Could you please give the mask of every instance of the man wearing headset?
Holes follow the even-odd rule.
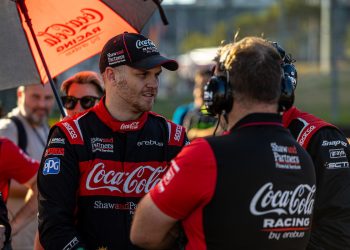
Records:
[[[349,164],[350,154],[350,147],[345,135],[336,127],[332,124],[328,123],[313,115],[302,111],[293,106],[283,114],[283,125],[290,130],[293,136],[303,148],[305,148],[312,157],[315,168],[317,184],[317,190],[315,202],[315,207],[310,241],[307,248],[309,250],[337,250],[350,249],[350,168]],[[286,55],[285,51],[276,44],[275,45],[286,64],[289,64],[288,71],[288,75],[293,79],[293,93],[289,98],[289,102],[293,102],[294,98],[294,91],[297,85],[297,73],[290,55]]]
[[[160,183],[145,196],[136,210],[131,231],[131,241],[141,247],[161,249],[171,241],[176,232],[173,228],[177,221],[181,221],[188,239],[186,250],[197,249],[305,249],[309,238],[315,191],[315,173],[311,158],[282,125],[282,118],[278,111],[281,88],[285,91],[285,79],[281,77],[283,63],[279,54],[269,42],[257,37],[247,37],[240,41],[229,44],[219,49],[215,74],[207,85],[205,97],[209,112],[226,115],[230,131],[222,136],[196,139],[190,145],[186,146],[172,162],[170,167]],[[280,103],[285,108],[289,107],[284,103]]]

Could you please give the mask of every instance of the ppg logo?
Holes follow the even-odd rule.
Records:
[[[60,171],[60,159],[57,157],[53,157],[55,158],[49,158],[45,160],[43,171],[43,175],[54,174],[58,174]]]

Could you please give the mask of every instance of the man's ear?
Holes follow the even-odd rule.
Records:
[[[16,95],[17,93],[17,98],[19,98],[23,97],[24,93],[24,88],[25,87],[21,86],[17,88],[17,92]]]
[[[114,84],[116,83],[116,77],[115,72],[111,67],[107,67],[105,71],[105,74],[108,81]]]

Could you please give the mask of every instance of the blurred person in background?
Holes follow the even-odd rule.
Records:
[[[10,244],[10,232],[13,237],[26,227],[30,221],[36,218],[38,209],[37,194],[37,184],[36,186],[37,171],[39,167],[39,162],[33,159],[28,156],[10,140],[4,137],[0,137],[0,189],[1,199],[6,203],[8,198],[9,184],[11,180],[15,180],[22,185],[33,192],[28,201],[12,217],[10,222],[12,230],[12,233],[6,219],[7,213],[5,214],[6,211],[2,207],[0,219],[0,224],[5,226],[6,230],[6,243]],[[18,249],[15,246],[14,249]]]
[[[287,111],[283,113],[283,125],[290,130],[291,133],[301,146],[306,149],[311,156],[315,167],[316,175],[317,188],[313,221],[310,241],[307,250],[339,250],[350,249],[350,166],[349,162],[350,158],[350,147],[346,137],[337,127],[309,113],[301,111],[297,107],[293,106]],[[285,62],[292,66],[285,71],[293,82],[293,95],[290,96],[290,102],[294,102],[294,92],[297,86],[297,71],[293,64],[295,60],[289,55],[277,43],[273,43]]]
[[[69,78],[63,82],[61,86],[61,92],[65,93],[61,98],[63,104],[68,116],[72,116],[76,114],[80,113],[96,105],[100,99],[104,94],[104,85],[100,76],[96,72],[90,71],[83,71],[77,73]]]
[[[181,221],[188,239],[185,250],[224,249],[263,249],[274,250],[291,249],[300,250],[305,249],[310,235],[315,188],[315,173],[311,158],[282,125],[282,117],[278,112],[279,101],[284,80],[281,76],[281,57],[269,42],[257,37],[249,37],[227,44],[218,51],[217,63],[214,75],[209,82],[205,91],[206,103],[209,112],[216,115],[221,114],[226,115],[230,131],[223,136],[200,138],[193,141],[181,151],[177,157],[171,161],[171,166],[160,182],[141,200],[136,210],[132,225],[130,238],[134,244],[149,249],[162,249],[171,241],[175,232],[173,227],[177,221]],[[217,92],[223,89],[225,93],[221,95]]]
[[[173,115],[173,122],[182,125],[186,128],[188,139],[192,140],[198,137],[202,137],[213,134],[217,120],[214,116],[209,116],[204,106],[203,97],[204,91],[204,87],[212,75],[212,71],[208,69],[201,69],[196,72],[194,79],[193,98],[193,102],[191,103],[179,106],[175,111]]]
[[[194,104],[192,109],[188,110],[184,117],[182,125],[186,128],[187,134],[189,139],[192,140],[199,137],[205,137],[203,136],[213,135],[215,127],[217,123],[217,118],[209,115],[204,105],[204,87],[211,77],[213,73],[212,70],[206,69],[201,70],[197,71],[195,76],[194,83],[195,83],[193,91]]]
[[[50,114],[55,103],[53,93],[50,85],[34,84],[30,85],[17,87],[17,106],[5,117],[0,120],[0,136],[6,137],[12,141],[31,157],[40,161],[45,147],[49,131],[48,120]],[[25,188],[14,180],[11,185],[9,198],[7,204],[10,218],[15,215],[32,194]],[[17,250],[32,250],[33,246],[34,238],[37,227],[37,220],[34,218],[30,224],[13,237],[12,242],[13,248]]]

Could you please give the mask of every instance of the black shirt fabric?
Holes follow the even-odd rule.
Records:
[[[203,211],[203,224],[207,250],[228,249],[252,249],[277,250],[286,249],[290,250],[305,249],[310,236],[314,198],[316,186],[314,167],[311,158],[282,125],[281,115],[273,114],[257,113],[248,115],[239,121],[232,129],[229,135],[217,137],[206,138],[214,153],[217,164],[217,178],[214,196]]]
[[[349,166],[350,152],[350,147],[346,138],[342,132],[333,125],[325,122],[318,118],[307,113],[302,112],[294,107],[286,115],[285,124],[290,130],[294,137],[301,139],[301,135],[305,128],[314,128],[311,134],[304,137],[306,142],[304,146],[312,158],[315,165],[317,188],[313,223],[310,241],[307,250],[341,250],[350,249],[350,170]]]

